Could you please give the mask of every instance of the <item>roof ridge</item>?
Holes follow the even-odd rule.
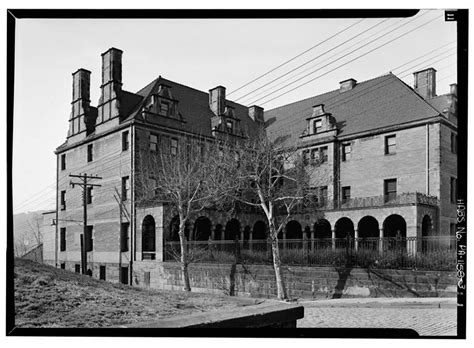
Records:
[[[294,102],[279,106],[275,108],[266,111],[273,111],[278,109],[284,107],[298,103],[307,101],[313,98],[321,97],[328,94],[333,93],[340,90],[340,88],[338,88],[320,94],[314,95],[310,97],[298,100]],[[364,84],[373,80],[386,76],[391,76],[389,75],[396,76],[391,72],[389,72],[384,74],[362,81],[357,83],[356,86],[362,84]]]

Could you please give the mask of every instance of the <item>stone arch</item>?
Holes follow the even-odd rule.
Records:
[[[379,224],[376,218],[372,216],[368,215],[361,218],[358,223],[358,237],[361,238],[378,238],[379,236]]]
[[[337,221],[334,226],[335,228],[335,237],[338,238],[347,238],[347,235],[354,239],[355,234],[354,229],[354,225],[351,219],[350,219],[346,217],[343,217],[338,220]]]
[[[206,241],[210,239],[212,225],[210,219],[205,216],[201,216],[194,221],[194,226],[192,236],[192,240],[201,241]]]
[[[253,227],[253,233],[252,238],[255,240],[266,240],[267,238],[267,227],[265,223],[262,221],[260,220],[256,222],[255,223]]]
[[[176,215],[171,219],[169,227],[168,241],[179,241],[179,228],[180,220],[178,215]],[[185,228],[185,235],[186,239],[189,239],[189,225],[190,224],[186,223]]]
[[[143,219],[142,226],[142,252],[147,253],[154,253],[156,250],[156,227],[155,220],[152,215],[148,215]],[[153,260],[152,254],[143,254],[143,258],[146,259],[152,258]]]
[[[292,220],[287,223],[285,227],[286,235],[286,239],[301,239],[302,237],[302,228],[301,224],[297,221],[296,220]]]
[[[380,233],[378,220],[372,216],[368,215],[361,218],[358,223],[358,244],[360,248],[376,250],[378,247]]]
[[[228,240],[233,240],[237,237],[238,238],[240,238],[240,230],[241,226],[239,221],[234,218],[227,222],[225,230],[225,239]]]
[[[331,223],[327,220],[322,218],[317,221],[314,225],[315,238],[321,239],[332,238]]]
[[[407,237],[406,236],[406,223],[405,219],[401,216],[397,214],[392,214],[385,219],[383,223],[384,235],[384,237],[395,237],[399,236],[403,238]]]
[[[383,223],[384,235],[385,238],[389,238],[384,242],[388,247],[388,249],[394,249],[402,251],[406,249],[406,243],[407,245],[406,236],[406,223],[405,219],[401,216],[397,214],[392,214],[385,219]]]

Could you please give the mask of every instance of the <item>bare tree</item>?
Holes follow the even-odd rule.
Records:
[[[178,231],[180,246],[180,256],[181,270],[184,282],[184,291],[192,291],[189,279],[188,265],[193,260],[193,253],[188,251],[185,232],[187,222],[199,212],[216,204],[220,197],[224,197],[220,189],[225,186],[219,185],[223,172],[215,171],[213,166],[216,147],[210,146],[202,139],[194,139],[189,138],[173,143],[163,143],[150,151],[149,144],[142,147],[137,156],[138,160],[137,183],[139,193],[137,199],[141,203],[149,203],[161,202],[167,205],[179,215],[179,227]]]
[[[232,194],[232,198],[247,205],[259,208],[266,216],[269,229],[268,237],[271,243],[278,299],[288,299],[285,283],[282,274],[278,235],[294,212],[296,207],[306,201],[315,194],[310,188],[310,175],[302,157],[295,148],[283,147],[281,143],[269,140],[263,133],[255,140],[232,146],[225,147],[225,153],[216,164],[217,170],[226,173],[226,181],[220,184],[229,186],[228,194]]]

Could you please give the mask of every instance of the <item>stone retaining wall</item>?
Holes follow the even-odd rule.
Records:
[[[434,271],[391,270],[351,268],[285,266],[283,270],[289,296],[293,298],[337,298],[360,297],[452,297],[456,296],[456,272]],[[237,265],[234,276],[235,282],[235,294],[239,296],[245,296],[275,298],[276,292],[273,267],[268,265]],[[134,262],[135,285],[171,290],[182,289],[182,279],[179,264],[172,262]],[[231,264],[201,264],[191,264],[189,269],[191,285],[194,291],[211,292],[224,294],[228,295],[231,283]],[[150,272],[146,277],[144,272]]]

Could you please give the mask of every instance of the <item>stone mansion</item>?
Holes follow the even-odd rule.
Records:
[[[164,261],[164,248],[167,241],[176,240],[173,217],[166,205],[141,206],[136,203],[135,194],[138,149],[145,143],[150,152],[158,148],[174,152],[186,139],[199,136],[211,140],[222,134],[244,141],[255,136],[260,127],[265,127],[267,136],[299,148],[308,167],[318,163],[317,171],[325,173],[314,188],[318,193],[318,211],[296,211],[281,235],[281,239],[367,237],[416,237],[454,234],[456,217],[457,157],[457,93],[455,84],[451,85],[450,94],[436,95],[436,70],[430,68],[414,73],[414,87],[409,86],[391,73],[365,81],[359,82],[352,78],[342,81],[335,90],[267,111],[256,105],[249,107],[227,100],[225,87],[219,86],[205,92],[159,77],[135,93],[122,89],[122,50],[111,48],[102,54],[101,93],[97,106],[92,106],[90,99],[90,70],[80,69],[73,73],[72,108],[66,141],[56,149],[57,163],[57,183],[56,210],[44,214],[44,261],[54,266],[81,272],[81,243],[87,260],[87,273],[97,278],[137,285],[150,285],[150,277],[161,276],[151,271]],[[230,218],[211,212],[194,217],[189,226],[203,240],[223,240],[236,233],[241,241],[266,239],[266,218],[261,214],[250,210]],[[80,184],[85,174],[89,175],[85,190]],[[87,225],[84,229],[84,204],[87,204]]]

